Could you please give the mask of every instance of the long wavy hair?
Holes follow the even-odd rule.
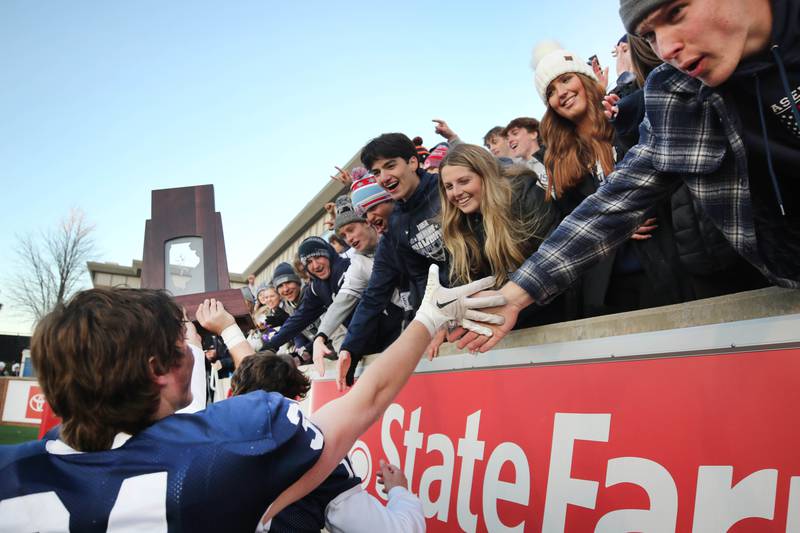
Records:
[[[557,197],[576,186],[586,174],[592,172],[598,160],[606,176],[612,171],[615,164],[612,146],[614,135],[614,129],[605,116],[601,103],[605,93],[598,83],[584,74],[573,73],[583,84],[587,99],[587,120],[591,121],[592,129],[586,137],[578,134],[576,124],[560,116],[549,105],[541,122],[541,134],[543,142],[547,146],[544,163],[548,174],[548,184],[547,199],[551,197],[554,188]]]
[[[663,62],[655,53],[647,41],[635,35],[628,34],[628,41],[633,71],[636,77],[639,87],[643,87],[646,79],[650,73]]]
[[[444,244],[450,256],[450,279],[453,284],[469,283],[487,264],[500,287],[508,280],[508,273],[517,269],[529,255],[532,241],[537,238],[541,241],[546,231],[541,213],[526,213],[524,220],[515,219],[511,179],[537,179],[526,167],[516,167],[504,172],[496,159],[486,150],[476,145],[462,144],[450,150],[441,163],[440,172],[448,166],[459,166],[468,168],[479,176],[482,189],[480,210],[485,239],[482,249],[479,245],[474,226],[475,222],[448,201],[442,180],[438,180],[441,203],[441,222]]]

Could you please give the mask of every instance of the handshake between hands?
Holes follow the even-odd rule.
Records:
[[[430,265],[425,294],[419,308],[416,312],[415,319],[426,328],[431,337],[440,344],[444,337],[445,328],[456,331],[454,340],[463,335],[459,348],[463,348],[469,342],[485,342],[495,333],[490,326],[501,326],[506,322],[503,315],[478,310],[505,306],[506,298],[498,291],[488,291],[495,283],[495,277],[487,277],[459,287],[447,288],[441,286],[439,282],[439,266]],[[351,364],[351,355],[343,349],[338,355],[337,366],[337,388],[340,392],[345,389],[345,377]],[[320,346],[314,346],[314,363],[320,376],[324,376],[325,369],[323,357],[332,354],[331,350],[320,342]]]
[[[439,266],[431,265],[429,270],[425,294],[422,303],[416,313],[415,319],[425,326],[432,337],[441,329],[446,326],[450,329],[459,326],[476,334],[491,337],[494,331],[484,324],[502,325],[504,321],[503,316],[478,310],[506,305],[505,297],[498,292],[481,295],[480,292],[491,288],[495,282],[495,277],[487,277],[459,287],[447,288],[442,287],[439,282]]]
[[[447,288],[441,286],[439,282],[439,266],[431,265],[428,275],[425,294],[421,304],[416,313],[415,320],[422,324],[433,338],[446,327],[457,332],[454,340],[460,337],[459,348],[469,347],[470,351],[478,351],[473,347],[476,339],[482,343],[492,337],[494,333],[491,326],[503,326],[506,320],[502,312],[507,300],[500,291],[490,291],[495,282],[494,277],[487,277],[459,287]],[[222,303],[211,299],[199,305],[195,317],[201,325],[211,332],[222,336],[225,343],[230,347],[245,340],[235,323],[234,317],[224,309]],[[349,365],[349,355],[341,351],[338,371],[341,383]],[[321,376],[324,371],[324,365],[315,350],[315,361]],[[507,327],[513,326],[514,315]],[[504,328],[500,328],[500,337],[504,335]]]

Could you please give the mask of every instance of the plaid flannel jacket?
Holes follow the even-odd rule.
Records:
[[[564,290],[587,269],[629,238],[643,221],[647,209],[669,193],[677,180],[683,180],[697,202],[738,252],[761,271],[771,282],[784,287],[800,288],[798,281],[777,277],[768,270],[758,252],[750,198],[746,151],[737,127],[738,118],[719,93],[667,65],[655,69],[648,79],[645,90],[646,116],[640,128],[640,143],[631,149],[599,189],[570,214],[530,258],[511,276],[511,280],[522,287],[540,304],[545,304]]]

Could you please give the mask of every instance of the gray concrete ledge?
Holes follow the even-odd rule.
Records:
[[[580,344],[589,341],[627,335],[633,335],[724,324],[791,315],[800,315],[800,291],[775,287],[770,287],[763,289],[733,294],[667,306],[535,327],[511,332],[490,352],[482,357],[491,357],[491,353],[522,348],[570,343]],[[452,368],[463,367],[456,359],[464,357],[465,352],[450,344],[444,344],[434,366],[447,367],[446,357],[453,358]],[[326,361],[326,379],[331,379],[335,371],[335,362]],[[365,359],[365,367],[378,355],[371,355]],[[316,378],[316,373],[309,370],[309,375]],[[800,324],[798,324],[798,339],[800,339]],[[423,361],[422,366],[432,366]]]

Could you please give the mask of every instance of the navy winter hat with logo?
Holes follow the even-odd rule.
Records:
[[[271,285],[277,288],[284,283],[293,281],[301,285],[301,280],[291,265],[285,262],[281,262],[274,270]]]
[[[302,264],[306,265],[309,259],[313,257],[326,257],[330,260],[331,259],[330,246],[324,239],[315,236],[306,238],[299,246],[298,252]]]

